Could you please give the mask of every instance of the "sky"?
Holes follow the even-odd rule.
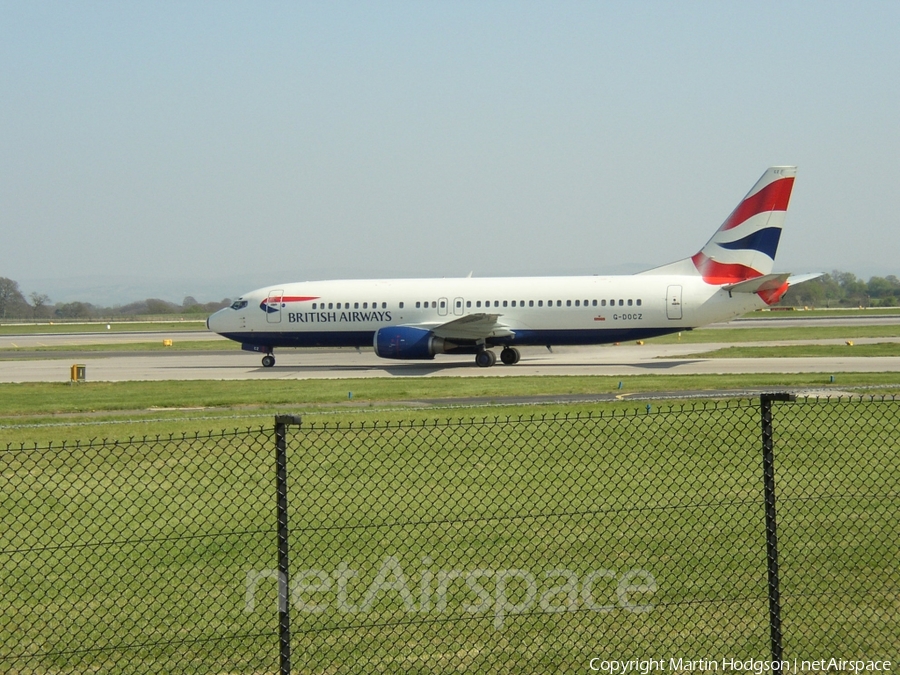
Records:
[[[775,271],[850,271],[862,276],[900,274],[900,224],[895,206],[900,185],[900,10],[898,2],[277,2],[113,2],[0,0],[0,275],[60,302],[78,300],[109,305],[147,298],[217,300],[271,284],[312,279],[630,273],[695,254],[769,165],[799,165]]]

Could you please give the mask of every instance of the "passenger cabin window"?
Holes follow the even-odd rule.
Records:
[[[504,300],[503,303],[503,307],[507,307],[508,305],[508,301]]]
[[[575,305],[576,307],[580,306],[580,302],[579,300],[575,300]]]
[[[417,301],[415,307],[417,308],[421,308],[421,302],[419,301]]]
[[[400,302],[399,304],[399,308],[402,309],[404,308],[404,302]]]
[[[382,302],[382,309],[386,309],[387,308],[387,304],[386,302]]]
[[[642,303],[641,299],[637,299],[636,304],[637,306],[641,306],[642,304]]]
[[[601,302],[601,306],[606,306],[607,302],[605,299],[602,299]]]
[[[538,307],[543,307],[543,302],[544,301],[540,300],[538,302]]]
[[[624,303],[623,299],[619,299],[618,303],[620,307],[624,305]]]
[[[328,303],[328,309],[333,309],[333,303]]]
[[[466,301],[466,306],[467,308],[471,308],[472,304],[472,302],[470,301]]]
[[[535,301],[531,300],[529,302],[529,307],[534,307],[534,302]]]
[[[596,299],[595,298],[592,302],[592,306],[596,307],[598,303]]]
[[[632,299],[628,299],[627,304],[628,306],[632,306],[633,302]]]
[[[482,303],[481,301],[477,301],[476,303],[476,307],[479,308],[481,307]]]

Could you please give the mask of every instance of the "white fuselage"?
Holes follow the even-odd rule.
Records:
[[[486,346],[600,344],[672,333],[736,317],[766,304],[755,294],[730,294],[719,286],[709,284],[697,276],[649,275],[617,276],[350,280],[290,283],[262,288],[242,296],[232,307],[221,310],[208,318],[209,329],[247,345],[263,348],[317,346],[371,346],[376,331],[387,326],[435,327],[471,314],[499,314],[497,321],[512,334],[485,338]]]

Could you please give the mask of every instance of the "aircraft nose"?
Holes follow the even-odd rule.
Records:
[[[228,310],[219,310],[208,317],[206,322],[207,326],[207,329],[213,332],[220,333],[224,330],[225,321],[222,313]]]

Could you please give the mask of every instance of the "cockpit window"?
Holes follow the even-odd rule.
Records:
[[[229,307],[234,310],[244,309],[248,304],[248,300],[237,300]]]

